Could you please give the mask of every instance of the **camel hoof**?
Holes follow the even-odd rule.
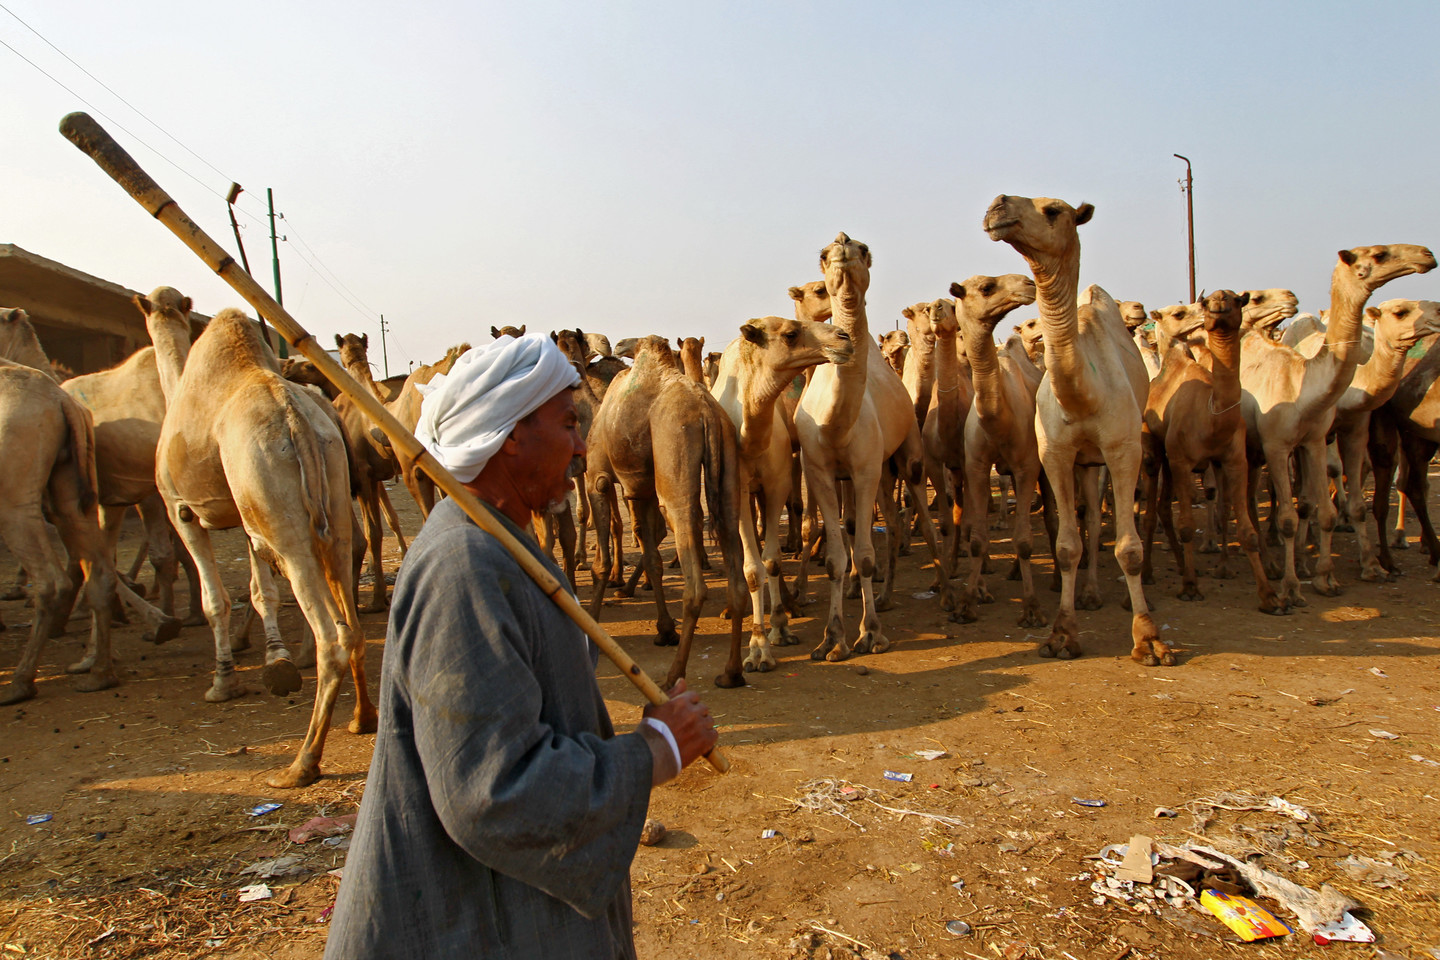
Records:
[[[870,645],[870,654],[881,654],[889,650],[891,646],[891,640],[882,634],[878,634]]]
[[[369,734],[376,732],[378,728],[378,714],[373,707],[361,713],[357,708],[357,712],[348,725],[347,728],[350,733],[358,735]]]
[[[975,598],[978,603],[985,604],[991,604],[996,602],[995,597],[987,588],[982,585],[975,591]]]
[[[1277,597],[1262,598],[1259,607],[1259,611],[1266,614],[1278,616],[1288,615],[1292,612],[1289,606]]]
[[[1070,660],[1075,659],[1078,655],[1078,651],[1073,650],[1067,646],[1062,646],[1056,653],[1057,657],[1062,660]]]
[[[1141,580],[1142,585],[1147,586],[1154,585],[1156,581],[1152,571],[1142,571]]]
[[[187,627],[199,627],[206,626],[208,622],[202,612],[190,613],[182,622],[182,626]]]
[[[1284,572],[1283,567],[1276,563],[1267,560],[1264,564],[1264,569],[1267,579],[1274,581],[1280,581],[1284,576]]]
[[[1048,621],[1042,614],[1038,604],[1032,602],[1026,604],[1022,610],[1022,614],[1017,625],[1028,629],[1046,626]]]
[[[247,692],[244,686],[232,675],[224,681],[217,677],[213,682],[211,687],[204,695],[205,701],[213,703],[221,703],[242,696]]]
[[[1077,599],[1076,606],[1080,609],[1090,611],[1101,609],[1103,601],[1097,588],[1088,587],[1081,591],[1080,595]]]
[[[1018,562],[1013,564],[1007,575],[1006,579],[1010,581],[1021,581],[1023,578],[1019,563]]]
[[[75,683],[75,690],[82,692],[95,692],[112,688],[119,685],[119,678],[112,667],[99,673],[93,671],[80,677]]]
[[[1410,549],[1410,544],[1407,538],[1402,536],[1400,537],[1396,537],[1391,543],[1391,549],[1396,550],[1406,550]]]
[[[768,657],[757,653],[753,653],[744,659],[743,668],[745,672],[768,672],[774,669],[777,664],[773,657]]]
[[[1054,658],[1056,655],[1056,648],[1052,646],[1050,642],[1046,641],[1038,646],[1036,651],[1038,655],[1044,658]]]
[[[672,626],[671,628],[659,630],[653,643],[657,646],[678,646],[679,642],[679,636]]]
[[[1358,579],[1364,582],[1386,582],[1391,579],[1387,572],[1381,567],[1375,566],[1362,569]]]
[[[885,594],[876,598],[875,603],[875,610],[878,612],[884,612],[895,608],[895,601],[891,595]]]
[[[1172,651],[1167,650],[1160,658],[1161,665],[1168,666],[1172,666],[1176,665],[1176,659]]]
[[[299,671],[293,661],[288,658],[280,658],[266,665],[262,674],[262,680],[266,688],[273,696],[282,697],[298,691],[303,684]]]
[[[318,767],[304,767],[298,760],[279,774],[267,779],[267,784],[272,787],[279,788],[298,788],[307,786],[317,781],[321,775]]]
[[[1221,580],[1226,580],[1235,578],[1235,574],[1223,562],[1215,567],[1211,575],[1212,579]]]
[[[378,613],[385,612],[388,608],[387,602],[383,599],[373,600],[368,604],[359,608],[359,612],[364,613]]]
[[[0,600],[7,601],[15,601],[22,600],[27,598],[27,591],[22,587],[13,587],[0,594]]]
[[[1312,587],[1318,595],[1329,597],[1336,597],[1343,591],[1339,582],[1332,574],[1316,575],[1312,580]]]
[[[948,620],[955,623],[966,624],[973,623],[978,620],[978,615],[973,604],[968,600],[963,602],[949,615]]]
[[[745,686],[747,682],[744,677],[743,673],[735,673],[725,672],[715,677],[714,684],[717,688],[730,689]]]
[[[1177,598],[1183,601],[1204,601],[1204,594],[1195,586],[1185,585],[1177,594]]]
[[[1333,528],[1333,532],[1340,533],[1355,533],[1355,527],[1351,524],[1347,522],[1337,522]]]
[[[178,618],[163,615],[161,620],[153,631],[142,636],[142,640],[159,645],[166,643],[178,637],[183,624]]]
[[[81,660],[67,666],[64,671],[68,674],[82,674],[87,673],[95,666],[96,656],[91,654]]]
[[[34,698],[36,694],[36,688],[33,682],[12,681],[0,690],[0,705],[8,705],[25,701]]]

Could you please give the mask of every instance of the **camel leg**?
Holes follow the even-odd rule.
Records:
[[[230,646],[230,596],[223,583],[209,534],[182,504],[178,512],[171,503],[166,502],[176,530],[196,565],[200,577],[203,609],[213,633],[216,662],[212,686],[205,694],[206,702],[217,703],[227,701],[246,692],[235,673],[234,658]],[[188,523],[177,514],[182,511],[191,518]]]
[[[820,468],[814,466],[806,459],[805,472],[812,501],[818,509],[826,529],[825,557],[826,573],[830,583],[830,607],[822,642],[809,653],[812,660],[842,661],[850,656],[851,648],[845,638],[843,615],[844,591],[843,583],[847,563],[845,539],[841,534],[840,507],[833,473],[827,472],[822,477]]]
[[[1374,486],[1371,508],[1379,532],[1387,528],[1392,482],[1396,479],[1397,455],[1399,444],[1398,433],[1392,421],[1382,412],[1371,417],[1367,448],[1374,475]],[[1391,553],[1391,545],[1382,534],[1377,540],[1378,563],[1389,575],[1400,573]],[[1406,498],[1402,492],[1398,497],[1401,515],[1397,522],[1400,539],[1404,541],[1403,512]],[[1404,461],[1400,458],[1399,469],[1401,486],[1403,486],[1406,471]]]
[[[1153,546],[1155,529],[1159,519],[1161,485],[1159,475],[1163,469],[1164,451],[1155,449],[1157,445],[1150,433],[1143,433],[1143,441],[1147,447],[1148,455],[1142,459],[1142,474],[1146,500],[1142,529],[1142,583],[1149,586],[1155,583],[1153,572]],[[1170,507],[1166,501],[1166,513]]]
[[[1327,469],[1327,446],[1322,438],[1317,442],[1308,442],[1296,448],[1297,459],[1302,466],[1302,482],[1301,497],[1302,503],[1308,502],[1318,529],[1319,552],[1312,580],[1312,588],[1321,596],[1337,596],[1341,591],[1341,585],[1335,576],[1332,543],[1337,514],[1334,503],[1328,491],[1329,475]]]
[[[665,600],[663,585],[663,567],[658,546],[665,534],[666,526],[657,500],[638,501],[629,499],[631,510],[636,517],[636,529],[641,542],[644,568],[652,581],[657,616],[655,646],[674,646],[681,642]]]
[[[278,625],[278,615],[281,604],[278,586],[272,568],[257,555],[252,547],[249,556],[251,576],[250,581],[250,596],[251,604],[261,619],[265,636],[265,664],[262,676],[263,685],[273,696],[287,696],[301,689],[302,681],[298,667],[310,660],[310,645],[302,640],[298,656],[293,657],[281,636]]]
[[[1080,591],[1077,604],[1080,609],[1095,610],[1102,608],[1103,602],[1099,587],[1098,559],[1102,536],[1102,491],[1100,469],[1096,467],[1086,467],[1079,470],[1084,500],[1087,504],[1086,518],[1087,534],[1086,550],[1089,560],[1084,586]],[[1127,495],[1133,503],[1133,490]]]
[[[1205,524],[1202,528],[1203,539],[1197,549],[1201,554],[1213,554],[1221,551],[1217,529],[1217,520],[1218,516],[1216,500],[1220,486],[1213,464],[1207,464],[1200,479],[1206,506],[1204,513]]]
[[[604,489],[608,501],[610,517],[609,535],[612,540],[612,557],[608,571],[608,586],[621,589],[621,595],[633,596],[633,585],[628,593],[624,592],[625,583],[624,574],[624,523],[620,513],[618,494],[612,481]],[[597,522],[597,539],[601,536],[600,529]],[[631,505],[627,500],[627,511]]]
[[[8,683],[0,691],[0,705],[6,705],[33,698],[36,693],[35,681],[40,653],[50,633],[57,602],[68,586],[65,570],[55,553],[37,503],[31,509],[15,508],[0,511],[0,536],[29,576],[29,591],[34,607],[30,636]],[[108,619],[108,600],[97,619]]]
[[[1039,645],[1037,652],[1043,657],[1073,658],[1081,653],[1078,637],[1078,623],[1075,611],[1075,583],[1082,546],[1079,530],[1075,499],[1076,486],[1072,452],[1048,448],[1045,440],[1040,438],[1040,452],[1046,475],[1051,478],[1051,489],[1054,495],[1057,526],[1053,547],[1055,565],[1061,576],[1060,605],[1051,627],[1051,635]]]
[[[582,471],[575,476],[575,494],[573,508],[578,521],[577,544],[574,552],[576,560],[576,570],[589,570],[588,532],[591,518],[591,511],[589,499],[584,492],[587,488],[585,472]]]
[[[674,536],[684,582],[682,598],[682,613],[677,652],[668,673],[665,687],[669,688],[685,675],[694,634],[706,598],[707,590],[700,558],[703,551],[703,524],[698,501],[691,510],[676,510]],[[663,592],[658,583],[655,592],[658,602],[663,603]]]
[[[575,586],[575,575],[577,568],[577,539],[574,515],[567,499],[565,508],[560,513],[551,515],[556,538],[560,546],[562,563],[565,575],[573,590]]]
[[[1172,511],[1172,504],[1175,497],[1175,475],[1167,462],[1161,468],[1158,518],[1166,534],[1176,565],[1177,572],[1184,572],[1183,552]]]
[[[592,577],[592,588],[588,612],[592,618],[598,620],[609,578],[606,572],[610,570],[613,562],[611,555],[613,539],[609,534],[612,503],[607,490],[601,488],[608,485],[596,478],[596,482],[587,486],[587,496],[591,503],[591,511],[596,527],[596,543],[597,557],[591,569]]]
[[[1043,627],[1046,621],[1035,594],[1032,552],[1032,525],[1031,509],[1037,492],[1038,466],[1025,472],[1017,471],[1012,477],[1015,500],[1012,539],[1020,567],[1022,582],[1022,613],[1016,625],[1029,629]]]
[[[1238,542],[1249,563],[1256,582],[1260,611],[1268,614],[1281,615],[1289,613],[1289,607],[1278,595],[1266,575],[1260,555],[1260,536],[1244,504],[1249,500],[1246,485],[1248,471],[1243,448],[1243,439],[1237,434],[1234,440],[1235,446],[1221,462],[1221,476],[1225,497],[1221,502],[1233,504],[1236,517]]]
[[[953,610],[956,604],[953,586],[951,582],[953,574],[944,571],[942,561],[942,548],[937,539],[935,526],[925,499],[923,485],[917,481],[912,483],[907,479],[906,487],[915,501],[918,525],[937,568],[943,568],[939,581],[939,589],[942,609]],[[887,599],[893,595],[893,586],[895,579],[895,551],[892,549],[890,568],[886,576],[884,594]],[[891,529],[887,519],[887,531]],[[890,608],[887,606],[878,608],[882,610]]]
[[[377,498],[389,528],[397,539],[400,551],[403,559],[408,551],[407,544],[398,515],[389,497],[385,484],[377,482],[376,486]]]
[[[1376,527],[1376,536],[1372,537],[1364,502],[1364,484],[1369,464],[1365,442],[1369,433],[1368,424],[1362,429],[1348,430],[1336,439],[1342,462],[1342,476],[1344,496],[1344,515],[1357,533],[1361,569],[1360,580],[1372,582],[1386,580],[1390,577],[1378,561],[1377,539],[1383,539],[1383,527]]]
[[[883,556],[886,566],[882,574],[877,562],[872,582],[880,580],[884,585],[876,596],[875,605],[877,611],[882,612],[894,608],[894,588],[900,552],[900,541],[909,537],[908,532],[902,533],[897,525],[901,523],[900,508],[893,493],[895,486],[888,470],[882,470],[882,479],[877,491],[875,508],[879,511],[886,534],[886,550]],[[943,591],[948,580],[942,569],[942,565],[937,555],[936,569],[940,581],[931,588],[939,587]],[[873,543],[873,524],[871,526]]]
[[[1194,503],[1195,483],[1192,473],[1193,464],[1176,453],[1167,451],[1168,461],[1167,473],[1171,476],[1176,503],[1179,546],[1176,557],[1182,576],[1182,584],[1177,596],[1181,601],[1197,601],[1205,599],[1203,593],[1199,590],[1195,568],[1196,536]]]
[[[790,555],[797,554],[803,547],[803,521],[804,512],[802,477],[799,456],[792,453],[790,467],[791,483],[786,505],[787,529],[783,552]]]
[[[1406,467],[1403,491],[1410,502],[1421,531],[1421,544],[1426,550],[1429,563],[1433,565],[1440,563],[1440,543],[1437,539],[1428,510],[1428,466],[1437,449],[1437,444],[1407,433],[1401,439],[1402,461]]]
[[[1296,571],[1296,548],[1299,519],[1292,490],[1289,466],[1290,450],[1286,446],[1266,447],[1265,455],[1274,492],[1274,504],[1272,514],[1283,545],[1283,571],[1278,593],[1282,601],[1291,606],[1303,606],[1308,604],[1301,595],[1299,578]]]
[[[382,612],[387,608],[387,588],[383,560],[383,536],[378,495],[379,483],[374,480],[366,483],[358,496],[363,522],[363,536],[370,558],[370,568],[373,581],[370,600],[362,609],[367,613]]]
[[[1175,665],[1174,653],[1159,639],[1157,628],[1149,614],[1141,580],[1143,552],[1135,522],[1134,498],[1140,463],[1139,444],[1121,440],[1102,450],[1111,474],[1116,534],[1114,554],[1125,576],[1132,613],[1132,659],[1151,667],[1159,663],[1168,666]]]
[[[991,492],[988,480],[991,467],[990,458],[980,455],[979,451],[967,451],[965,470],[966,476],[962,491],[961,530],[958,538],[966,542],[969,559],[969,575],[964,589],[949,619],[953,622],[970,623],[978,620],[978,605],[995,601],[984,581],[985,562],[989,555],[990,537],[987,510]]]
[[[1210,501],[1210,521],[1215,532],[1217,547],[1220,558],[1211,574],[1212,578],[1222,580],[1232,578],[1233,574],[1229,567],[1230,556],[1228,529],[1228,514],[1227,491],[1228,485],[1223,478],[1223,465],[1215,467],[1218,485],[1213,492],[1213,496]]]
[[[854,492],[855,515],[857,520],[855,533],[851,545],[852,564],[861,584],[862,613],[861,632],[852,649],[856,653],[883,653],[890,647],[890,641],[883,634],[877,612],[874,589],[875,557],[872,524],[868,522],[879,496],[881,465],[864,464],[861,469],[852,470],[851,484]],[[915,506],[921,517],[928,523],[928,515],[922,498]],[[838,660],[834,650],[826,659]],[[887,581],[885,589],[890,590],[892,583]]]
[[[777,666],[765,628],[765,617],[761,581],[762,559],[754,518],[752,497],[746,494],[741,496],[739,508],[740,519],[739,530],[744,558],[744,573],[752,610],[750,643],[743,667],[746,672],[768,672]],[[772,597],[772,610],[777,614],[781,613],[778,600]],[[767,557],[770,544],[778,538],[772,537],[766,541]],[[773,498],[766,497],[767,511]],[[773,531],[773,517],[767,526]]]
[[[1401,491],[1397,496],[1397,511],[1396,520],[1391,541],[1392,548],[1398,550],[1408,550],[1410,545],[1405,532],[1405,516],[1407,505],[1407,498]],[[1404,483],[1404,475],[1407,470],[1407,465],[1402,460],[1398,468],[1401,475],[1398,486],[1403,487]]]
[[[1056,549],[1059,526],[1059,513],[1053,487],[1043,467],[1042,468],[1039,484],[1043,515],[1043,521],[1052,560],[1052,570],[1050,588],[1051,592],[1060,592],[1062,588],[1062,575]]]

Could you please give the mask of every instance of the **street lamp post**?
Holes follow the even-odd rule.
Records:
[[[1196,300],[1195,248],[1194,239],[1193,214],[1193,179],[1190,159],[1178,154],[1173,154],[1176,158],[1181,159],[1187,164],[1187,174],[1182,188],[1186,195],[1187,203],[1188,260],[1189,266],[1189,302],[1193,304]]]

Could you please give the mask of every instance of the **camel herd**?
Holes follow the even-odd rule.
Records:
[[[632,594],[641,575],[654,590],[657,642],[678,647],[667,680],[681,678],[706,596],[707,530],[725,583],[731,649],[717,685],[743,685],[746,673],[776,668],[776,647],[799,643],[789,621],[806,599],[808,559],[822,554],[830,604],[813,658],[837,661],[891,647],[879,615],[893,605],[897,565],[917,527],[928,547],[938,602],[955,622],[974,623],[994,597],[986,582],[993,529],[1009,529],[1021,593],[1020,626],[1051,626],[1038,653],[1067,659],[1080,653],[1077,610],[1098,608],[1102,510],[1109,505],[1132,624],[1132,658],[1145,665],[1175,664],[1145,601],[1156,525],[1163,526],[1181,572],[1180,600],[1201,601],[1195,552],[1220,552],[1214,576],[1226,577],[1230,543],[1245,552],[1262,611],[1280,615],[1303,603],[1301,576],[1322,596],[1338,593],[1331,545],[1339,520],[1354,527],[1363,580],[1383,579],[1395,571],[1386,530],[1392,476],[1417,517],[1432,564],[1440,551],[1425,505],[1428,464],[1440,439],[1440,307],[1429,301],[1366,302],[1387,281],[1437,265],[1428,248],[1401,244],[1340,250],[1325,319],[1302,315],[1290,290],[1214,291],[1197,302],[1150,311],[1080,282],[1080,228],[1095,214],[1092,205],[1000,195],[984,214],[984,232],[1018,251],[1030,272],[950,283],[949,296],[904,307],[907,330],[871,336],[866,301],[873,261],[869,247],[841,233],[820,252],[821,279],[789,288],[795,316],[750,319],[723,351],[706,354],[703,338],[645,337],[617,342],[575,329],[550,334],[582,375],[575,402],[589,451],[572,466],[581,491],[561,513],[536,517],[537,536],[559,549],[567,578],[591,570],[590,612],[598,616],[608,588]],[[178,634],[173,583],[182,564],[190,580],[189,625],[210,624],[216,651],[211,703],[245,693],[234,666],[249,626],[231,632],[230,604],[208,531],[243,528],[251,562],[250,601],[267,638],[261,680],[277,696],[300,689],[299,668],[315,658],[318,688],[306,737],[293,763],[270,783],[292,787],[313,782],[346,667],[358,687],[352,732],[374,730],[359,612],[385,609],[381,518],[407,547],[385,483],[400,479],[426,516],[434,505],[435,485],[304,361],[279,363],[256,326],[238,310],[222,309],[192,343],[189,299],[164,286],[135,300],[154,343],[111,370],[59,381],[22,310],[0,310],[0,496],[0,533],[21,567],[35,610],[30,636],[0,703],[32,698],[42,643],[65,626],[82,583],[92,626],[85,658],[70,667],[83,691],[115,685],[109,629],[117,602],[147,625],[146,639],[163,643]],[[372,379],[365,336],[336,337],[342,365],[410,428],[419,421],[421,385],[449,369],[466,344],[394,385]],[[152,606],[115,567],[121,519],[136,506],[155,578]],[[286,577],[316,641],[293,654],[279,634],[277,572]],[[1032,518],[1041,506],[1060,607],[1048,618],[1035,588]],[[679,629],[666,603],[660,544],[671,535],[683,581]],[[1039,313],[997,344],[999,322],[1030,303]],[[1363,483],[1373,470],[1376,537],[1367,532]],[[639,541],[640,559],[627,579],[623,552],[627,534]],[[358,583],[367,552],[374,584],[362,608]],[[846,631],[845,600],[859,597],[858,631]],[[1263,530],[1257,505],[1267,489],[1271,508]],[[784,555],[800,558],[791,582],[783,574]],[[741,641],[747,594],[751,623],[748,648]],[[525,335],[525,328],[491,328],[492,337]]]

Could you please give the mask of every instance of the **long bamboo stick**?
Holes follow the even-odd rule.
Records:
[[[103,128],[84,112],[65,115],[60,124],[60,132],[93,160],[137,202],[162,223],[235,290],[380,427],[393,446],[412,458],[435,482],[483,530],[498,540],[551,600],[569,616],[653,705],[668,701],[666,693],[637,665],[530,551],[517,541],[479,500],[443,467],[370,391],[353,379],[222,247],[215,243]],[[728,761],[717,744],[705,757],[718,772],[728,771]]]

